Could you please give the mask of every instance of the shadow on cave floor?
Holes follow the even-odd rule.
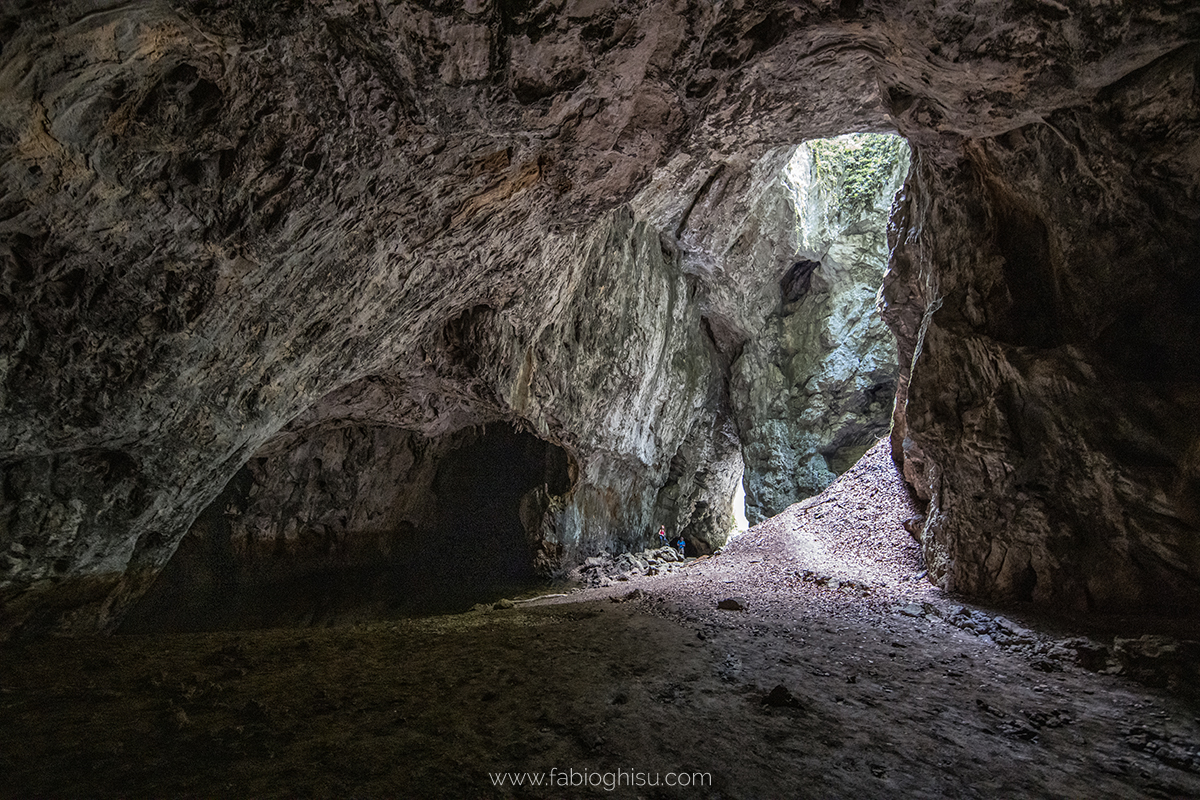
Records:
[[[211,570],[195,570],[195,559],[181,558],[179,563],[192,565],[178,574],[167,574],[134,608],[119,628],[119,634],[178,633],[288,627],[321,627],[417,616],[462,613],[477,605],[544,592],[558,584],[535,573],[520,528],[502,515],[491,521],[484,514],[434,546],[408,551],[401,557],[380,556],[371,563],[354,565],[323,565],[315,569],[265,580],[251,572],[221,565]]]
[[[118,631],[120,635],[300,627],[323,627],[417,616],[463,613],[477,604],[491,604],[503,598],[521,598],[549,590],[559,584],[534,573],[525,547],[514,551],[510,547],[513,530],[496,531],[494,526],[475,522],[469,533],[400,559],[382,557],[366,565],[331,566],[270,580],[257,580],[230,570],[214,570],[198,579],[194,571],[182,577],[167,575],[135,607]]]
[[[176,633],[225,630],[240,631],[270,628],[326,627],[413,617],[463,613],[477,604],[492,604],[504,598],[523,598],[548,591],[561,585],[537,576],[511,580],[475,579],[465,573],[418,572],[412,564],[332,570],[229,591],[223,599],[192,608],[176,605],[144,617],[129,620],[120,628],[119,634]]]

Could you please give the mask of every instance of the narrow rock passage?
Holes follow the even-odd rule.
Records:
[[[891,797],[922,798],[1069,797],[1200,797],[1200,707],[1187,695],[1187,660],[1165,659],[1160,689],[1133,682],[1155,678],[1129,644],[1108,651],[1103,641],[1064,634],[1034,618],[961,604],[917,578],[921,565],[901,521],[913,512],[884,450],[877,448],[829,490],[740,536],[725,552],[652,577],[626,574],[611,585],[461,614],[368,623],[333,629],[46,640],[0,650],[0,797],[627,797],[658,798]],[[693,786],[667,787],[682,772]]]

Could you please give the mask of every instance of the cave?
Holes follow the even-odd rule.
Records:
[[[893,134],[861,133],[812,140],[766,153],[760,160],[764,186],[753,193],[754,238],[724,255],[729,261],[748,260],[747,274],[778,275],[777,287],[769,287],[757,276],[765,301],[754,313],[723,309],[722,297],[710,301],[725,319],[739,319],[738,328],[713,341],[728,352],[728,400],[741,442],[747,519],[758,523],[825,489],[888,432],[900,369],[895,337],[882,321],[878,300],[889,255],[887,228],[893,201],[907,179],[912,154],[905,140]],[[732,218],[735,233],[746,223]],[[772,182],[769,169],[781,170]]]
[[[9,2],[0,9],[0,718],[0,793],[16,796],[523,796],[534,775],[558,789],[675,797],[659,778],[669,773],[712,796],[1200,796],[1200,737],[1194,688],[1200,680],[1200,352],[1194,303],[1200,283],[1200,9],[1179,0],[613,2],[609,0],[372,0]],[[878,311],[894,359],[843,351],[844,383],[829,378],[802,339],[846,346],[868,314],[825,315],[848,258],[798,235],[784,170],[807,144],[852,132],[892,136],[911,150],[894,187],[872,189],[850,162],[807,162],[886,217],[883,287],[849,292]],[[731,501],[743,473],[750,530],[730,541]],[[886,426],[840,418],[847,400],[890,416]],[[686,560],[654,547],[660,525],[686,538]]]

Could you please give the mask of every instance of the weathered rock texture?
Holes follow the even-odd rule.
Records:
[[[1097,89],[1089,104],[1048,111],[1043,120],[968,142],[944,161],[921,159],[895,221],[895,261],[887,296],[912,377],[894,438],[910,462],[905,471],[931,503],[923,534],[926,556],[938,581],[967,592],[1059,603],[1081,608],[1151,608],[1170,613],[1195,613],[1200,555],[1197,391],[1200,387],[1200,197],[1196,190],[1200,167],[1200,48],[1187,45]]]
[[[926,0],[709,3],[589,0],[426,2],[164,0],[60,5],[18,0],[0,9],[0,436],[3,629],[112,625],[168,559],[189,527],[262,447],[282,469],[287,447],[312,448],[337,427],[397,428],[433,442],[485,423],[510,422],[566,453],[572,488],[548,500],[539,525],[562,558],[626,542],[645,544],[659,520],[717,542],[737,469],[736,418],[725,379],[743,334],[728,303],[756,303],[785,270],[732,286],[737,269],[698,245],[707,209],[754,186],[757,166],[769,150],[852,130],[899,130],[915,145],[916,166],[894,225],[897,252],[886,298],[904,372],[895,438],[909,474],[931,501],[924,543],[938,579],[964,592],[1098,606],[1195,607],[1200,595],[1196,325],[1200,12],[1190,3],[1099,0],[939,3]]]

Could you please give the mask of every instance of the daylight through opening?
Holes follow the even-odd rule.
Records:
[[[896,341],[881,319],[877,302],[888,259],[887,224],[892,202],[907,176],[911,152],[903,137],[888,134],[860,133],[804,142],[794,149],[778,180],[792,207],[791,228],[777,233],[787,257],[779,278],[778,306],[769,313],[762,334],[748,343],[733,368],[734,403],[738,406],[744,468],[740,489],[744,494],[744,517],[752,525],[821,490],[852,466],[888,430],[898,374]]]

